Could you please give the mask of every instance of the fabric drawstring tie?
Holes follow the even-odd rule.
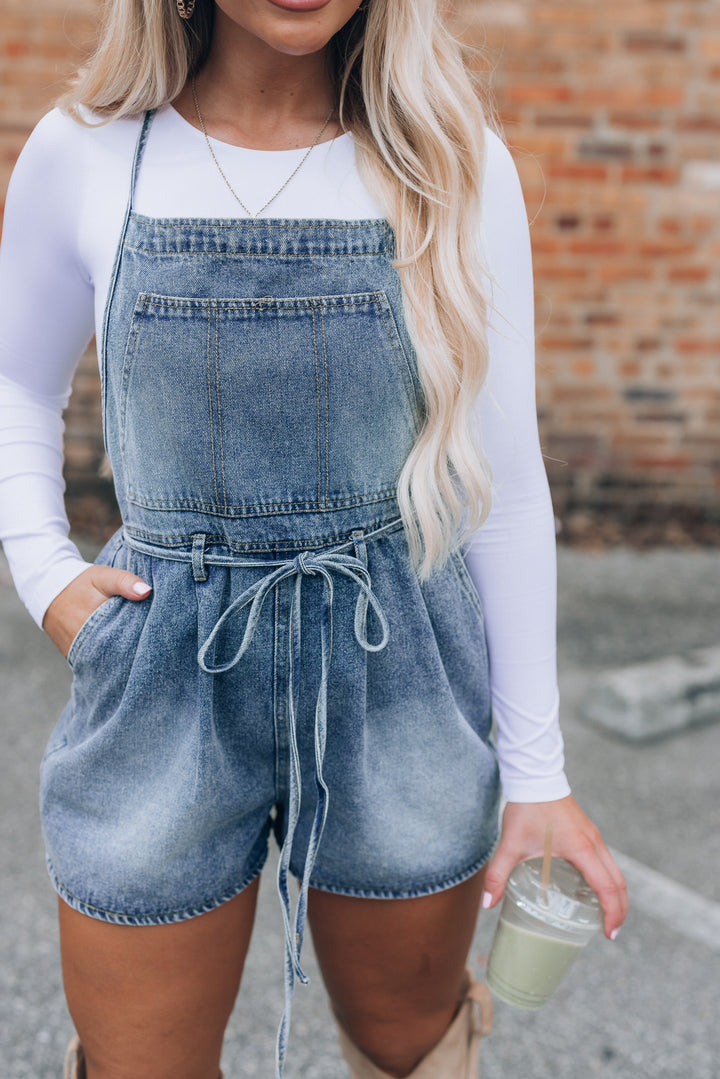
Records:
[[[323,775],[327,730],[327,691],[333,639],[332,615],[334,594],[333,573],[348,577],[359,589],[355,610],[354,631],[358,644],[367,652],[381,651],[390,637],[387,619],[373,590],[368,569],[360,559],[338,553],[304,553],[284,562],[259,561],[252,564],[261,567],[274,567],[269,573],[247,589],[226,608],[198,652],[198,664],[208,674],[224,673],[234,667],[249,648],[265,601],[269,594],[286,579],[295,578],[290,605],[290,670],[291,692],[288,696],[289,768],[287,832],[281,849],[277,877],[277,887],[282,907],[285,936],[285,1006],[277,1037],[276,1078],[280,1079],[284,1063],[291,1013],[292,999],[296,977],[305,985],[308,981],[300,962],[306,916],[309,883],[328,812],[329,794]],[[321,677],[315,712],[314,740],[317,805],[304,865],[300,891],[293,919],[288,886],[288,875],[295,832],[299,817],[302,793],[300,762],[297,738],[297,709],[299,700],[301,640],[301,597],[303,578],[320,575],[324,583],[320,623],[321,655]],[[250,609],[241,642],[233,658],[224,663],[215,665],[207,661],[208,653],[222,632],[229,630],[230,623],[248,605]],[[373,644],[367,639],[366,624],[369,606],[373,609],[382,629],[381,641]]]

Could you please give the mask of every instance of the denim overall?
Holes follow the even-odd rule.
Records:
[[[263,868],[271,829],[282,844],[277,878],[285,929],[285,1011],[278,1035],[277,1073],[282,1072],[295,978],[306,981],[300,959],[309,887],[381,899],[429,894],[465,880],[485,862],[497,837],[498,775],[490,728],[487,650],[480,602],[458,553],[422,583],[411,565],[396,498],[397,479],[422,423],[423,407],[415,357],[405,324],[391,228],[384,220],[188,220],[147,218],[133,212],[133,192],[153,114],[147,114],[136,147],[129,202],[108,297],[101,352],[104,432],[124,525],[97,560],[132,570],[154,587],[149,599],[136,603],[114,596],[93,613],[78,633],[67,657],[74,673],[72,694],[43,760],[41,801],[50,872],[63,899],[90,916],[122,924],[147,925],[179,921],[212,909],[241,891]],[[302,883],[293,915],[288,886],[289,871]]]

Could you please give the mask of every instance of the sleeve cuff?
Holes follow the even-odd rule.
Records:
[[[530,778],[504,777],[502,764],[500,768],[503,796],[508,802],[527,803],[535,803],[558,800],[568,796],[572,792],[564,772],[554,777],[536,778]]]
[[[19,567],[14,566],[10,543],[5,542],[5,551],[18,593],[36,624],[42,628],[42,622],[48,607],[58,594],[91,565],[84,560],[73,544],[67,541],[67,550],[57,559],[47,563],[39,572],[33,574],[30,579],[18,572]]]

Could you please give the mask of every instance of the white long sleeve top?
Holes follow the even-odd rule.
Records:
[[[63,415],[78,359],[102,320],[129,189],[131,164],[140,122],[136,117],[88,128],[55,109],[40,122],[19,158],[8,192],[0,257],[0,535],[18,592],[39,625],[49,604],[87,565],[69,538],[62,475]],[[490,275],[489,376],[476,404],[476,416],[493,477],[493,506],[489,517],[467,545],[466,562],[483,604],[490,660],[491,688],[504,795],[510,801],[535,802],[564,797],[568,792],[559,722],[555,655],[556,587],[554,520],[539,443],[535,408],[533,287],[529,232],[521,189],[512,158],[500,139],[488,130],[480,245]],[[149,217],[233,218],[244,215],[218,173],[201,133],[168,105],[155,116],[139,174],[134,203],[136,211]],[[261,217],[363,219],[384,216],[358,175],[351,133],[317,145],[292,180]],[[305,150],[261,151],[215,142],[216,156],[248,207],[260,206],[291,174]]]

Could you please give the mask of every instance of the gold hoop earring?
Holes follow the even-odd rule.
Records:
[[[195,6],[195,0],[176,0],[178,13],[181,18],[187,20],[192,17]]]

